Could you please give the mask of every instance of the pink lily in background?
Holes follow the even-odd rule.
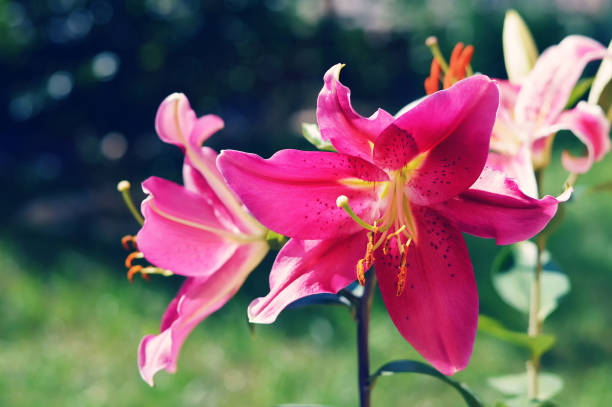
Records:
[[[586,147],[587,155],[583,157],[574,157],[565,150],[562,155],[563,166],[571,173],[580,174],[588,171],[594,162],[601,160],[610,150],[610,124],[601,108],[582,101],[574,108],[568,111],[564,111],[570,95],[587,63],[606,56],[607,50],[603,45],[589,38],[580,36],[569,36],[560,43],[545,50],[537,60],[531,72],[518,84],[500,80],[501,102],[491,141],[491,154],[488,165],[501,170],[517,180],[524,192],[533,197],[538,196],[534,170],[547,166],[554,135],[558,130],[571,130]]]
[[[225,150],[218,157],[218,166],[229,184],[256,218],[271,230],[292,237],[277,256],[270,277],[270,294],[252,302],[249,308],[249,320],[256,323],[272,323],[287,305],[300,298],[317,293],[336,293],[356,279],[363,283],[365,272],[374,265],[386,307],[396,327],[406,340],[437,369],[449,375],[465,367],[471,355],[477,325],[478,299],[474,275],[462,232],[496,239],[500,245],[527,239],[540,231],[555,213],[559,201],[550,196],[537,200],[522,193],[515,182],[494,169],[483,169],[488,155],[490,136],[499,102],[498,86],[486,76],[478,75],[460,81],[448,89],[431,94],[415,107],[396,118],[380,108],[371,118],[363,118],[351,108],[350,90],[338,81],[342,65],[337,64],[325,74],[323,88],[318,96],[317,117],[322,137],[332,143],[339,153],[281,150],[267,160],[253,154]]]
[[[174,94],[167,97],[160,106],[156,118],[156,130],[161,140],[179,146],[185,154],[183,173],[184,186],[156,177],[148,178],[142,185],[149,197],[142,203],[141,210],[144,216],[144,224],[136,239],[141,256],[157,267],[188,277],[163,316],[159,335],[147,335],[140,342],[138,364],[142,378],[151,385],[156,372],[163,369],[175,373],[178,355],[184,340],[198,323],[221,307],[236,293],[252,270],[259,264],[269,250],[266,238],[267,230],[246,211],[239,200],[225,183],[215,164],[217,155],[213,150],[200,145],[211,135],[223,127],[223,122],[218,116],[210,115],[197,118],[184,94]],[[155,272],[156,267],[133,266],[142,273]]]

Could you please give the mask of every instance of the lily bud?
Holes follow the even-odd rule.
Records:
[[[505,17],[503,29],[503,48],[505,64],[509,80],[514,83],[519,84],[529,73],[535,64],[538,57],[538,52],[533,38],[525,22],[515,10],[508,10]]]

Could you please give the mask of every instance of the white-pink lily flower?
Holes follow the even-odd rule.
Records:
[[[610,124],[600,106],[581,102],[573,109],[564,111],[571,93],[587,63],[607,56],[607,49],[598,42],[584,36],[569,36],[555,46],[550,47],[541,54],[531,72],[518,84],[502,80],[498,80],[501,96],[500,107],[491,140],[491,153],[487,164],[503,171],[508,175],[516,179],[524,192],[533,197],[538,195],[534,171],[547,165],[554,134],[560,130],[571,130],[587,149],[587,156],[575,157],[565,150],[562,155],[563,166],[571,173],[579,174],[587,172],[594,162],[601,160],[610,149]]]

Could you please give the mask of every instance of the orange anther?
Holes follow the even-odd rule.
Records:
[[[405,287],[407,272],[407,268],[408,267],[404,266],[399,268],[401,269],[400,270],[398,276],[397,287],[396,296],[400,296],[403,292]]]
[[[431,94],[439,90],[439,86],[441,70],[440,65],[438,60],[434,57],[431,64],[430,73],[430,77],[426,78],[424,86],[427,94]]]
[[[411,242],[412,241],[408,241],[405,246],[405,249],[402,251],[399,269],[396,295],[399,296],[403,293],[405,286],[407,274],[407,262],[408,248]]]
[[[127,235],[121,238],[121,242],[123,246],[126,250],[138,250],[136,241],[136,237],[131,235]],[[130,243],[132,247],[132,248],[129,247]]]
[[[130,268],[129,269],[127,273],[127,277],[131,284],[132,282],[133,284],[133,276],[138,273],[141,273],[141,277],[146,281],[150,281],[150,279],[148,275],[140,272],[143,270],[143,267],[139,265],[135,265]]]
[[[134,259],[139,258],[143,258],[143,254],[140,252],[131,252],[127,257],[125,261],[125,265],[127,269],[132,268],[132,263]]]
[[[359,283],[363,286],[365,286],[365,276],[364,263],[364,259],[360,259],[357,264],[356,275],[357,273],[357,279]]]
[[[466,48],[462,42],[456,44],[451,55],[449,66],[449,70],[444,79],[444,87],[445,89],[451,86],[456,82],[466,77],[466,69],[470,62],[474,52],[474,47],[469,44]]]

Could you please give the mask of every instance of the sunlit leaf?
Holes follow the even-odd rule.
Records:
[[[302,133],[304,137],[308,141],[318,149],[328,151],[336,151],[332,144],[328,141],[323,140],[318,127],[317,124],[311,123],[302,123]]]
[[[526,395],[528,391],[528,378],[526,372],[523,373],[493,377],[488,379],[488,383],[497,390],[507,395],[512,396]],[[557,375],[549,373],[539,373],[538,390],[538,400],[543,401],[548,400],[561,391],[563,387],[563,380]]]
[[[500,297],[507,303],[521,312],[529,313],[531,288],[533,282],[537,258],[537,247],[532,241],[525,241],[513,245],[501,251],[494,263],[492,275],[493,284]],[[542,321],[555,310],[561,297],[568,293],[570,289],[569,279],[550,261],[550,253],[544,252],[542,256],[543,267],[541,277],[541,291],[539,317]]]
[[[524,21],[518,13],[514,10],[508,10],[505,17],[503,29],[503,48],[505,64],[508,77],[513,83],[520,83],[529,73],[535,64],[538,57],[538,52],[532,35]]]
[[[343,306],[352,307],[351,303],[348,299],[341,295],[328,293],[320,293],[301,298],[295,301],[286,307],[286,309],[296,309],[308,306],[317,305],[336,305]]]
[[[579,80],[575,87],[573,88],[571,93],[566,104],[565,109],[569,109],[575,105],[589,89],[593,85],[594,78],[586,78]]]
[[[468,406],[473,407],[480,407],[484,405],[482,403],[478,398],[465,384],[454,380],[444,375],[425,363],[411,360],[400,360],[387,363],[377,370],[371,377],[371,383],[374,384],[375,380],[380,376],[385,376],[400,373],[414,373],[432,376],[454,387],[461,395]]]
[[[510,397],[503,401],[498,401],[494,407],[557,407],[557,404],[550,401],[543,401],[529,400],[526,395]]]
[[[478,324],[478,330],[496,337],[506,342],[514,344],[529,349],[534,357],[539,357],[553,346],[555,342],[555,337],[547,334],[541,334],[537,336],[530,336],[524,333],[509,330],[506,328],[499,322],[490,317],[482,315],[479,315]]]

